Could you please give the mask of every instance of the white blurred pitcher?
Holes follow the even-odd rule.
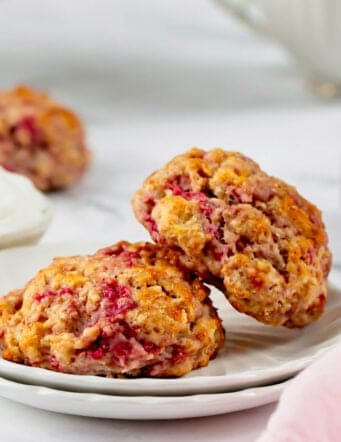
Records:
[[[323,95],[334,95],[341,90],[341,0],[213,0],[241,21],[254,29],[277,41],[289,51],[297,61],[316,90]]]

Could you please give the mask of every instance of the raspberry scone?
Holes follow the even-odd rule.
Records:
[[[207,152],[197,149],[193,149],[177,157],[147,178],[133,200],[134,211],[138,219],[149,231],[154,241],[173,248],[182,254],[182,263],[196,272],[205,280],[222,289],[232,305],[239,311],[252,316],[263,323],[291,327],[301,327],[318,318],[324,310],[327,294],[326,279],[330,270],[331,260],[326,232],[318,209],[298,194],[295,188],[263,172],[255,162],[239,153],[217,149]]]
[[[47,94],[35,91],[26,87],[21,86],[9,91],[0,93],[0,165],[9,170],[25,175],[33,181],[37,188],[43,191],[55,190],[66,187],[80,178],[88,167],[90,155],[85,145],[84,130],[81,122],[75,114],[50,98]]]
[[[58,258],[48,267],[42,270],[21,290],[17,290],[0,299],[0,328],[2,357],[8,360],[67,373],[99,375],[111,377],[171,377],[182,376],[193,369],[207,365],[210,359],[215,357],[224,342],[224,333],[221,323],[208,297],[209,291],[194,274],[180,268],[176,254],[153,244],[120,242],[114,246],[103,249],[93,255]]]

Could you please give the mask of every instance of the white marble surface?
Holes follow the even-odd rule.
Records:
[[[82,182],[66,192],[51,196],[55,211],[54,222],[42,241],[47,242],[100,239],[105,244],[121,238],[132,239],[147,238],[146,232],[134,221],[129,203],[132,194],[145,176],[175,154],[195,145],[207,148],[218,145],[243,151],[258,160],[266,170],[296,184],[302,193],[317,203],[324,210],[336,259],[341,265],[341,210],[341,103],[337,101],[324,101],[309,94],[302,86],[303,81],[282,50],[229,20],[209,0],[138,1],[110,0],[36,1],[2,0],[0,4],[0,87],[5,88],[22,81],[46,89],[81,113],[87,125],[89,141],[94,153],[94,165]],[[1,440],[6,441],[119,441],[253,441],[265,426],[274,405],[234,414],[202,419],[173,422],[138,422],[106,421],[66,416],[35,410],[0,398]]]

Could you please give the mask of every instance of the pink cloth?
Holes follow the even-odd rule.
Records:
[[[341,442],[341,345],[338,345],[324,356],[306,369],[293,380],[283,394],[276,410],[271,417],[266,429],[257,442]]]

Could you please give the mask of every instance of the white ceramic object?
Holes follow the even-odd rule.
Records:
[[[152,396],[120,396],[71,392],[36,386],[22,384],[0,378],[0,396],[27,405],[40,409],[62,413],[89,417],[136,420],[145,420],[178,419],[210,416],[238,411],[264,405],[278,400],[283,390],[290,381],[284,383],[227,393],[170,397]]]
[[[288,378],[304,368],[336,343],[341,341],[341,291],[330,285],[328,305],[325,313],[320,320],[304,329],[296,330],[266,326],[245,315],[236,312],[218,291],[213,290],[212,299],[222,318],[227,337],[226,343],[216,359],[210,362],[208,367],[196,370],[181,378],[175,379],[110,379],[101,377],[65,374],[0,360],[0,376],[21,382],[75,391],[130,395],[178,395],[204,393],[223,392],[272,383]],[[89,244],[60,244],[10,249],[0,252],[0,293],[4,294],[11,289],[22,286],[38,269],[47,265],[54,256],[91,252],[103,245]]]
[[[214,0],[244,23],[256,30],[275,40],[285,47],[294,57],[309,77],[318,84],[324,86],[325,94],[332,94],[333,88],[341,86],[341,0]]]
[[[51,219],[51,205],[45,196],[33,186],[30,180],[20,175],[6,171],[0,166],[0,249],[10,247],[17,245],[32,244],[38,241],[46,229]]]

